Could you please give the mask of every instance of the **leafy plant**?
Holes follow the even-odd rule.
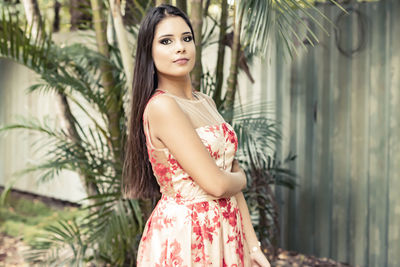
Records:
[[[50,91],[60,93],[62,100],[73,104],[85,114],[90,123],[83,125],[70,113],[73,123],[72,132],[56,128],[47,120],[40,120],[31,118],[0,128],[0,132],[17,129],[35,132],[39,134],[35,145],[40,148],[46,148],[42,162],[25,169],[22,173],[31,172],[38,172],[38,182],[44,182],[52,179],[62,170],[71,170],[80,174],[88,190],[88,197],[82,200],[90,202],[81,208],[87,211],[87,215],[67,221],[60,220],[56,225],[47,227],[45,233],[32,244],[33,248],[26,259],[33,263],[50,263],[58,266],[67,263],[71,266],[78,266],[91,259],[122,265],[128,263],[133,266],[134,252],[137,248],[137,237],[143,229],[143,219],[138,200],[121,200],[119,191],[120,187],[121,162],[116,161],[111,144],[111,136],[108,128],[107,105],[110,97],[126,93],[125,78],[118,49],[111,46],[109,59],[81,44],[60,47],[51,42],[51,37],[44,34],[34,37],[29,34],[30,28],[26,25],[21,27],[18,18],[9,15],[3,10],[0,20],[0,55],[6,57],[26,66],[36,72],[42,80],[29,88],[29,92]],[[114,95],[106,94],[100,81],[101,77],[98,70],[105,60],[112,66],[112,73],[116,83]],[[120,128],[124,130],[125,115],[120,101],[121,119]],[[112,250],[103,244],[116,244],[116,248],[126,248],[117,253],[116,249]],[[115,232],[124,233],[123,238],[115,240]],[[88,110],[95,110],[96,116]]]

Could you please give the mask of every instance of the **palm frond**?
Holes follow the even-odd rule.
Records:
[[[31,172],[39,172],[38,179],[38,183],[47,182],[55,177],[63,170],[68,170],[87,175],[99,182],[105,179],[106,183],[99,190],[105,190],[115,180],[120,170],[115,170],[115,163],[103,137],[97,132],[90,128],[84,129],[79,125],[78,129],[81,134],[82,138],[79,143],[71,139],[69,135],[62,130],[53,130],[48,121],[44,120],[42,122],[34,118],[29,119],[21,118],[21,123],[8,125],[0,128],[0,132],[16,129],[30,130],[42,134],[34,144],[33,148],[37,147],[42,149],[47,146],[47,151],[41,151],[45,154],[41,156],[42,162],[26,168],[16,174],[21,175]]]
[[[35,264],[44,264],[52,266],[83,266],[88,256],[88,247],[86,243],[85,236],[78,224],[76,217],[71,220],[59,220],[56,224],[45,227],[43,233],[38,236],[31,244],[32,248],[24,253],[24,257],[27,262]]]
[[[244,12],[243,42],[243,46],[247,48],[250,53],[254,53],[266,56],[270,42],[273,38],[279,43],[285,44],[287,51],[292,55],[293,51],[298,52],[294,43],[297,38],[297,43],[305,48],[302,38],[298,34],[300,28],[306,32],[305,38],[312,46],[319,41],[316,35],[310,27],[303,20],[312,21],[318,28],[327,33],[320,20],[321,18],[334,26],[332,22],[309,0],[268,0],[264,1],[254,0],[239,1],[239,12]],[[345,12],[344,8],[339,5],[335,0],[329,0]]]
[[[46,35],[43,30],[41,36],[32,36],[31,27],[28,27],[26,23],[22,28],[19,24],[19,16],[7,16],[3,8],[0,20],[0,56],[10,59],[29,68],[38,74],[44,83],[29,87],[29,92],[40,90],[48,91],[52,90],[57,92],[66,93],[74,91],[79,93],[88,103],[93,104],[100,113],[107,114],[107,98],[111,97],[113,92],[120,90],[126,83],[125,77],[121,71],[122,67],[119,52],[117,49],[112,50],[113,59],[108,59],[96,51],[81,44],[77,44],[61,47],[56,46],[52,41],[51,35]],[[100,64],[105,61],[109,63],[118,79],[119,83],[109,95],[104,95],[104,91],[101,84],[101,73],[99,72]],[[107,120],[104,118],[106,125]]]
[[[0,55],[6,57],[26,66],[34,71],[39,72],[45,66],[50,69],[54,69],[56,66],[50,59],[52,55],[51,47],[52,47],[51,35],[44,35],[39,38],[32,37],[32,26],[28,27],[26,22],[24,26],[25,31],[22,30],[19,24],[19,16],[13,16],[3,8],[0,19],[1,30],[0,31]]]

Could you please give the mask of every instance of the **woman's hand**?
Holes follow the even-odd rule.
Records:
[[[269,267],[271,266],[269,262],[266,257],[260,249],[256,250],[258,251],[252,252],[251,251],[250,255],[252,267]]]
[[[247,180],[246,175],[244,171],[240,166],[238,160],[234,159],[232,163],[231,172],[241,172],[244,180],[243,181],[243,185],[242,189],[246,188],[247,184]]]
[[[239,163],[237,159],[234,159],[232,163],[231,173],[232,172],[238,172],[243,169],[240,168],[240,167]]]

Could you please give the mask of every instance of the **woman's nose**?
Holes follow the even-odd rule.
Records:
[[[185,51],[185,45],[182,41],[178,41],[177,43],[176,41],[176,50],[177,52],[181,52]]]

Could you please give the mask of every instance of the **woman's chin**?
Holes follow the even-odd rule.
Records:
[[[161,73],[161,75],[163,75],[171,77],[185,77],[189,75],[191,70],[193,69],[188,70],[190,69],[184,69],[186,70],[181,69],[179,70],[173,71],[169,70],[168,72]]]

